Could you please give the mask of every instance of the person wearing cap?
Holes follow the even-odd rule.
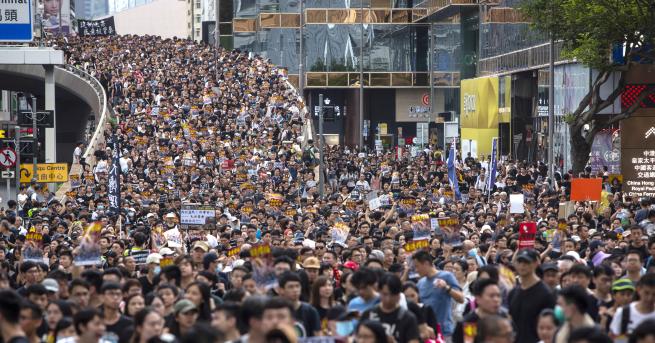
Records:
[[[536,271],[539,265],[539,254],[533,249],[522,249],[515,256],[514,265],[517,273],[520,279],[520,284],[510,292],[508,296],[509,302],[509,312],[515,323],[517,336],[516,342],[535,342],[539,341],[537,333],[537,319],[542,310],[547,308],[551,309],[555,307],[555,300],[554,295],[548,286],[537,276]]]
[[[318,258],[311,256],[313,257],[310,257],[306,258],[302,265],[302,267],[304,271],[307,275],[309,282],[310,285],[314,283],[318,277],[319,275],[319,271],[321,266],[319,261]]]
[[[634,297],[635,287],[631,280],[627,279],[618,279],[611,283],[611,294],[613,302],[610,307],[600,307],[599,311],[600,321],[600,326],[607,331],[609,331],[609,326],[618,308],[621,308],[630,304]]]
[[[155,283],[154,285],[155,278],[161,271],[160,265],[162,257],[159,253],[150,253],[146,259],[146,264],[147,272],[143,275],[138,278],[142,288],[143,294],[148,294],[155,289]]]
[[[645,274],[638,282],[635,289],[639,299],[621,307],[617,308],[616,312],[611,322],[610,327],[611,338],[616,339],[631,334],[640,323],[646,320],[655,319],[655,274]]]
[[[177,337],[181,337],[188,332],[189,332],[196,322],[198,317],[198,310],[196,305],[191,301],[187,299],[180,299],[174,306],[174,320],[170,327],[166,327],[165,331],[172,334]]]
[[[48,293],[48,301],[54,301],[58,299],[59,297],[59,290],[60,292],[59,284],[56,279],[49,278],[47,278],[43,280],[41,284],[44,286]]]
[[[560,276],[559,268],[556,262],[549,262],[541,265],[541,270],[543,274],[542,277],[543,282],[554,292],[559,288]]]
[[[166,230],[174,229],[177,228],[176,220],[177,218],[175,214],[176,213],[170,212],[164,216],[164,223],[166,226]]]
[[[203,257],[209,250],[209,246],[207,242],[198,240],[199,241],[194,242],[194,243],[191,250],[192,252],[192,257],[194,265],[199,268],[202,268],[203,262]]]

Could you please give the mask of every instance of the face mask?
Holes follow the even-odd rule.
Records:
[[[154,269],[154,271],[153,271],[155,275],[158,275],[159,274],[161,270],[160,266],[156,266]]]
[[[344,337],[350,336],[353,333],[354,329],[354,325],[353,321],[340,321],[336,322],[336,332],[337,336]]]
[[[470,250],[469,250],[468,254],[470,257],[474,257],[478,254],[477,253],[476,249],[472,249]]]
[[[218,273],[222,272],[223,266],[222,264],[218,264],[215,270],[216,273]]]
[[[555,317],[559,323],[564,323],[565,321],[565,317],[563,309],[562,310],[561,306],[557,305],[554,309],[554,315]]]

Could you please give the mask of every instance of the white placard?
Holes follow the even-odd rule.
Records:
[[[524,195],[522,194],[510,194],[510,213],[524,213]]]

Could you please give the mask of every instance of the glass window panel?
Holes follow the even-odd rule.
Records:
[[[392,5],[390,0],[371,0],[371,7],[374,8],[391,8]]]
[[[503,54],[541,44],[548,42],[547,35],[541,34],[530,28],[529,24],[525,23],[483,23],[481,26],[481,58],[487,58]]]
[[[376,71],[399,71],[403,72],[416,71],[425,71],[427,63],[427,27],[415,25],[366,25],[367,29],[364,59],[364,64],[365,70]]]
[[[233,1],[219,1],[219,9],[220,21],[223,22],[231,22],[234,14],[233,11]]]
[[[434,76],[433,82],[434,86],[448,86],[452,85],[452,75],[449,73],[440,73],[436,72],[438,73],[433,73],[433,78]]]
[[[260,19],[261,27],[264,28],[268,28],[279,27],[280,25],[280,16],[279,14],[271,13],[261,13],[260,15]]]
[[[358,8],[361,6],[368,8],[370,7],[371,0],[310,0],[305,0],[305,8],[340,8],[344,9],[351,8]]]
[[[328,86],[332,87],[337,86],[347,86],[348,84],[348,73],[328,73]]]
[[[228,35],[232,34],[232,25],[231,23],[223,24],[223,23],[219,25],[220,33],[222,35]]]
[[[256,23],[255,19],[234,19],[233,24],[233,28],[235,32],[255,32],[255,23]]]
[[[377,10],[371,10],[367,22],[376,23],[389,23],[391,20],[391,10],[379,10],[375,9]]]
[[[361,21],[357,10],[336,9],[332,9],[327,11],[327,15],[328,23],[357,23]]]
[[[411,21],[411,11],[409,10],[393,10],[392,13],[392,22],[395,23],[407,23]]]
[[[306,23],[326,23],[327,21],[326,11],[324,10],[306,10]]]
[[[349,73],[349,85],[354,87],[359,86],[359,73]],[[363,73],[364,82],[364,86],[368,86],[370,84],[369,79],[370,81],[370,73]]]
[[[307,82],[307,86],[323,86],[323,87],[327,85],[327,77],[325,73],[306,73]]]
[[[460,36],[461,28],[459,23],[437,23],[432,26],[433,30],[433,45],[434,51],[432,55],[432,67],[433,71],[459,71],[461,66],[460,62],[461,50],[461,40]]]
[[[306,25],[304,31],[305,64],[308,71],[355,71],[359,70],[359,51],[360,33],[361,25]]]
[[[412,21],[415,22],[421,19],[427,15],[427,10],[423,9],[416,9],[412,10]]]
[[[298,14],[281,14],[281,27],[299,27],[300,25],[300,15]]]
[[[452,73],[452,85],[455,86],[459,86],[460,84],[461,79],[460,78],[460,74],[459,72],[456,72]]]
[[[294,28],[275,28],[259,31],[259,38],[260,50],[263,56],[270,59],[273,64],[287,68],[290,73],[298,73],[299,58],[298,55],[299,44],[298,40],[299,34],[299,30]]]
[[[234,32],[233,44],[234,48],[235,48],[247,51],[254,51],[256,44],[256,37],[255,33],[248,33]]]
[[[241,17],[254,16],[258,14],[256,9],[257,5],[257,0],[234,0],[234,17]],[[225,2],[224,0],[220,2]]]
[[[371,73],[370,79],[371,85],[372,86],[390,86],[390,84],[391,78],[390,73]]]
[[[412,86],[412,74],[410,73],[393,73],[391,74],[392,82],[392,86]]]
[[[429,86],[429,84],[428,73],[415,73],[414,75],[413,73],[414,79],[414,86]]]
[[[288,76],[288,80],[294,87],[298,88],[299,86],[299,75],[297,74],[289,74]]]

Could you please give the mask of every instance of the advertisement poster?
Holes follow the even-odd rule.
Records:
[[[70,31],[71,24],[70,15],[70,0],[38,0],[38,13],[41,14],[43,31],[50,34],[57,35],[62,34],[67,35]]]
[[[519,228],[519,249],[534,248],[537,229],[536,222],[521,222]]]
[[[95,222],[86,227],[79,249],[79,254],[74,258],[75,265],[82,266],[97,265],[102,264],[100,246],[98,242],[102,225],[98,222]]]
[[[612,174],[620,174],[620,130],[612,131],[607,129],[606,131],[597,132],[593,142],[590,155],[589,164],[593,173],[604,172],[603,167],[608,167],[608,172]]]

